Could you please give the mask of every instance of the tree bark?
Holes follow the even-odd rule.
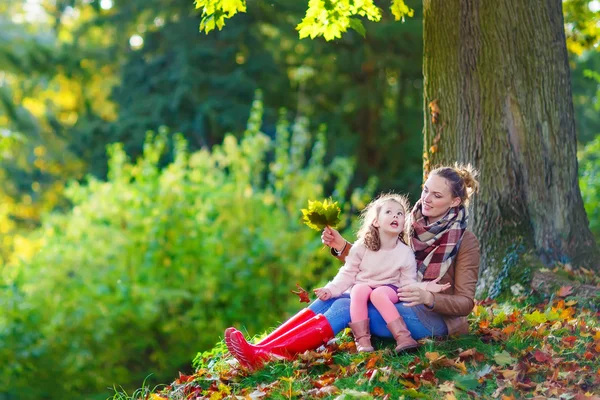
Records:
[[[480,170],[480,193],[475,196],[471,210],[471,226],[481,242],[482,254],[478,294],[482,294],[496,278],[501,269],[503,257],[512,244],[519,242],[536,251],[544,264],[567,262],[599,271],[599,252],[589,228],[578,183],[574,115],[561,0],[424,0],[424,99],[426,111],[424,134],[425,172],[438,164],[471,163]],[[436,124],[432,120],[429,105],[435,99],[440,109]]]

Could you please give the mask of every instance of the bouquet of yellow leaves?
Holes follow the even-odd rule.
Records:
[[[302,222],[312,229],[319,231],[323,230],[327,226],[335,228],[340,221],[340,208],[337,202],[331,200],[317,201],[308,200],[308,208],[301,210],[303,215]]]

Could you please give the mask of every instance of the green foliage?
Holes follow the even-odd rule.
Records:
[[[600,135],[587,144],[578,154],[579,162],[579,183],[586,211],[589,221],[591,230],[599,243],[600,241]]]
[[[363,0],[359,1],[345,0],[332,1],[316,0],[310,0],[308,6],[305,16],[296,28],[299,32],[299,36],[301,39],[309,36],[313,39],[318,36],[322,36],[328,41],[338,38],[350,28],[355,30],[364,37],[365,35],[365,29],[361,21],[354,16],[362,16],[371,21],[379,21],[381,18],[381,12],[372,0]]]
[[[322,35],[327,41],[341,38],[342,33],[346,32],[349,28],[354,30],[364,37],[366,33],[364,25],[356,16],[365,17],[369,20],[377,22],[381,20],[381,11],[372,0],[338,0],[334,1],[320,0],[310,0],[304,18],[296,27],[299,32],[299,39],[309,37],[313,39]],[[221,30],[225,23],[225,18],[230,18],[239,12],[246,12],[246,4],[244,0],[195,0],[196,8],[202,8],[202,18],[199,30],[208,33],[216,27]],[[413,16],[414,11],[407,6],[403,0],[392,0],[391,10],[396,20],[404,20],[404,16]]]
[[[221,30],[224,25],[225,18],[230,18],[239,12],[246,12],[246,7],[245,0],[196,0],[195,3],[197,9],[202,7],[202,18],[199,30],[208,33],[216,27]]]
[[[303,215],[302,221],[312,229],[319,231],[323,230],[327,226],[335,228],[340,221],[339,215],[341,211],[337,202],[325,200],[322,202],[308,200],[308,209],[302,209],[301,211]]]
[[[102,391],[116,384],[130,390],[152,373],[147,385],[162,381],[179,369],[184,369],[196,351],[211,348],[228,325],[244,326],[251,333],[273,325],[298,308],[297,298],[288,292],[297,281],[309,287],[321,280],[320,274],[330,275],[335,261],[321,250],[319,238],[302,226],[298,209],[310,198],[327,197],[326,184],[346,194],[349,179],[337,179],[336,166],[347,165],[339,171],[352,171],[352,161],[338,158],[331,165],[324,162],[325,132],[312,136],[301,119],[292,125],[281,121],[275,140],[261,132],[262,102],[256,101],[242,140],[228,134],[221,146],[189,154],[186,141],[176,134],[171,151],[166,131],[146,137],[143,156],[131,163],[121,144],[111,145],[108,178],[106,182],[90,177],[87,185],[73,183],[66,192],[74,207],[70,213],[49,215],[34,236],[42,240],[41,250],[30,259],[5,272],[0,300],[3,312],[0,318],[1,392],[17,394],[21,399],[54,398],[58,399],[108,397]],[[159,168],[164,157],[174,160],[164,168]],[[272,153],[276,142],[288,150]],[[342,207],[349,211],[351,204],[340,196]]]

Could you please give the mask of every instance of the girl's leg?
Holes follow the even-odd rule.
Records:
[[[366,320],[368,317],[367,304],[369,300],[369,297],[373,289],[369,286],[365,284],[357,284],[352,287],[350,295],[351,300],[350,311],[351,321],[356,322]]]
[[[370,299],[372,303],[379,312],[386,323],[388,323],[400,317],[400,315],[395,305],[398,301],[398,295],[390,286],[382,286],[374,289],[370,296]]]
[[[443,336],[447,334],[447,329],[441,316],[430,311],[425,311],[423,306],[406,307],[403,303],[398,303],[394,305],[402,318],[403,318],[412,337],[417,340],[426,337],[439,336]],[[378,310],[370,303],[368,309],[371,333],[376,336],[392,338],[392,333],[388,330],[386,321],[382,317]],[[427,321],[423,323],[416,312],[422,311],[429,317]]]

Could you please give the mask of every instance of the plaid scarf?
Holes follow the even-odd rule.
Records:
[[[422,280],[433,280],[444,275],[452,263],[457,253],[465,231],[467,227],[468,217],[468,213],[465,207],[461,205],[460,206],[451,208],[445,216],[436,222],[426,226],[426,220],[422,213],[422,204],[420,199],[415,205],[411,213],[412,221],[412,246],[416,256],[418,276]]]

